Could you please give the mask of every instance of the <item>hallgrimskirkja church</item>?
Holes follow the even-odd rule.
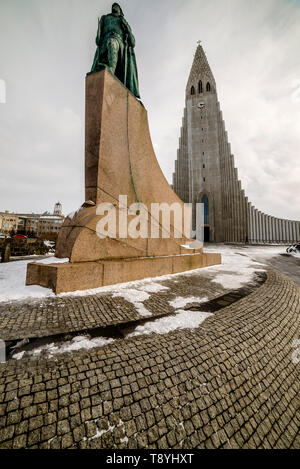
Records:
[[[224,242],[257,244],[270,243],[294,243],[300,241],[300,222],[276,218],[261,212],[248,201],[240,182],[228,138],[218,99],[215,80],[203,49],[200,43],[197,48],[186,89],[186,101],[177,156],[173,178],[173,189],[183,202],[192,204],[203,203],[204,207],[205,241],[220,243]]]

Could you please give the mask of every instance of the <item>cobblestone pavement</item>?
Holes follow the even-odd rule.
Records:
[[[278,270],[289,277],[300,287],[300,259],[284,253],[283,254],[267,259],[262,255],[256,255],[255,257],[258,262],[262,262]]]
[[[69,332],[81,331],[136,321],[142,318],[135,306],[121,297],[113,298],[112,294],[100,293],[91,295],[79,296],[64,296],[41,300],[34,300],[0,303],[0,337],[7,341],[27,338],[44,337]],[[158,283],[166,287],[166,291],[150,293],[150,298],[143,302],[151,317],[159,317],[174,312],[174,308],[170,306],[169,302],[179,296],[184,297],[194,296],[196,288],[197,297],[210,299],[222,294],[225,290],[222,286],[212,283],[209,274],[206,279],[200,271],[188,275],[184,274],[176,276],[172,279],[162,281]],[[137,289],[136,294],[140,293]]]
[[[51,359],[32,359],[12,360],[0,366],[0,448],[171,448],[300,448],[299,429],[299,366],[292,361],[292,342],[299,337],[300,289],[286,277],[276,271],[269,270],[266,282],[250,295],[217,312],[195,330],[177,330],[164,335],[149,335],[118,341],[106,347],[57,356]]]

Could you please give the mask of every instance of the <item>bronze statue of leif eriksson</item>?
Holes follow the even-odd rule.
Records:
[[[101,17],[100,22],[98,19],[98,30],[96,40],[97,49],[92,68],[91,73],[103,70],[103,65],[109,68],[110,72],[114,75],[138,98],[140,98],[139,91],[138,77],[136,61],[134,50],[135,44],[135,40],[130,27],[125,18],[122,10],[118,3],[112,4],[112,13]]]

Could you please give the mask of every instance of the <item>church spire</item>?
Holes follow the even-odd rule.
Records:
[[[195,91],[198,90],[200,80],[202,83],[203,91],[205,91],[207,83],[211,84],[210,85],[211,89],[216,90],[216,85],[215,80],[207,59],[206,55],[199,41],[194,58],[193,64],[190,73],[187,85],[187,93],[190,94],[191,88],[194,87]]]

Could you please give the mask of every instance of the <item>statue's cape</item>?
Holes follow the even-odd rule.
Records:
[[[125,75],[123,81],[126,87],[138,98],[140,98],[138,80],[138,76],[136,60],[134,49],[132,47],[128,46],[126,52],[127,67],[126,70],[125,69],[125,63],[124,66],[124,70],[126,71],[126,84],[125,81]],[[124,61],[125,59],[125,53],[124,55]]]

